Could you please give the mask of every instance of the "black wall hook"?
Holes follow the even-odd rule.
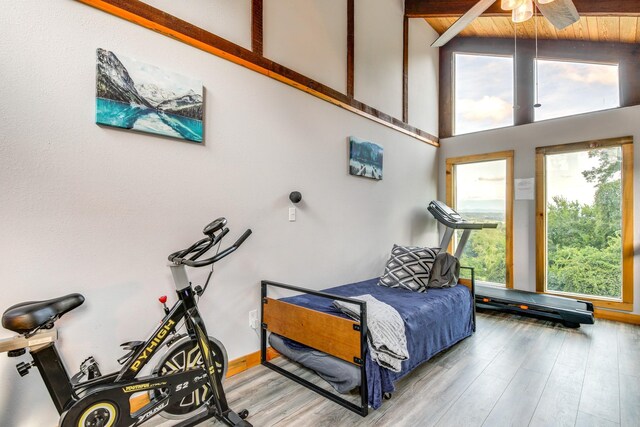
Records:
[[[294,191],[290,193],[289,198],[291,201],[292,202],[295,204],[299,203],[302,199],[302,197],[301,193],[297,191]]]

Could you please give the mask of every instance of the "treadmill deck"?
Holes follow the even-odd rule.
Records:
[[[587,310],[587,306],[585,302],[567,298],[531,292],[477,284],[476,287],[476,295],[479,297],[487,297],[492,299],[510,301],[516,301],[525,304],[533,304],[569,310]]]
[[[594,320],[592,303],[563,297],[510,289],[478,284],[476,288],[476,303],[478,307],[544,318],[550,320],[563,322],[566,326],[577,327],[582,323],[593,324]]]

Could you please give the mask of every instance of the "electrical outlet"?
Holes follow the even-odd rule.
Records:
[[[294,207],[290,207],[289,210],[289,221],[292,222],[296,221],[296,208]]]
[[[258,323],[257,310],[253,310],[249,312],[249,325],[253,330],[258,329]]]

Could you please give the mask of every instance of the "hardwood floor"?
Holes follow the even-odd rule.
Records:
[[[250,412],[249,421],[255,426],[547,426],[640,426],[640,327],[603,320],[577,329],[568,329],[548,322],[508,315],[479,313],[476,334],[430,360],[398,383],[392,399],[383,403],[382,407],[363,418],[276,373],[261,366],[249,370],[229,379],[225,384],[231,406],[236,410],[247,408]],[[304,375],[318,383],[322,381],[314,374],[308,372]],[[174,422],[149,424],[165,427],[172,426]],[[202,426],[217,426],[222,424],[210,421]],[[287,363],[290,369],[300,369]]]

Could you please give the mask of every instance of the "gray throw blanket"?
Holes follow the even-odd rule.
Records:
[[[401,372],[401,363],[409,358],[406,338],[404,321],[396,310],[389,305],[378,300],[370,294],[352,297],[367,302],[368,346],[372,359],[381,366],[395,372]],[[360,310],[358,305],[335,300],[332,304],[346,315],[356,320],[360,320]]]

